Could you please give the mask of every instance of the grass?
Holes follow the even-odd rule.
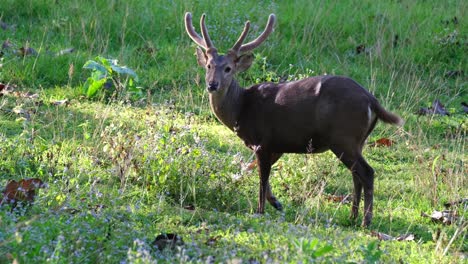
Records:
[[[422,217],[420,213],[443,209],[446,202],[468,197],[466,141],[467,119],[460,106],[467,98],[467,23],[463,14],[467,7],[466,1],[305,1],[269,2],[227,1],[215,3],[208,1],[97,1],[83,5],[82,1],[22,0],[5,0],[0,3],[0,19],[8,28],[0,30],[0,42],[10,41],[12,47],[3,51],[0,63],[0,83],[7,84],[17,92],[0,96],[0,186],[5,186],[8,180],[38,177],[50,185],[40,192],[33,205],[11,211],[9,206],[0,207],[0,263],[116,263],[195,262],[266,263],[270,262],[407,263],[458,263],[467,261],[466,204],[455,207],[460,219],[451,225],[443,225]],[[349,172],[329,153],[311,156],[286,154],[273,168],[271,187],[286,209],[282,214],[267,206],[265,216],[254,215],[258,189],[257,171],[243,170],[253,156],[234,135],[212,116],[204,90],[203,71],[195,64],[194,45],[184,31],[183,13],[190,10],[197,19],[204,11],[212,38],[222,51],[226,51],[239,35],[245,20],[250,19],[253,26],[251,37],[262,29],[269,13],[276,13],[278,20],[275,31],[256,53],[256,62],[250,70],[238,78],[245,85],[284,77],[295,78],[324,73],[350,76],[374,93],[386,108],[401,115],[407,122],[402,130],[379,123],[369,142],[385,137],[396,143],[390,147],[367,147],[364,154],[376,171],[375,216],[371,229],[363,229],[348,220],[349,205],[329,201],[330,196],[351,193],[352,181]],[[138,100],[112,101],[86,98],[82,87],[91,72],[81,68],[86,61],[97,56],[113,58],[136,71],[145,94]],[[185,245],[160,251],[151,244],[160,233],[174,233],[182,237]],[[436,98],[444,103],[451,116],[419,116],[415,114],[421,107],[429,107]],[[380,232],[396,236],[408,233],[415,235],[415,241],[381,241],[371,232]],[[17,49],[30,46],[37,52],[30,56],[17,56]],[[54,105],[61,99],[68,99],[70,104]],[[56,54],[70,48],[74,49],[73,53]]]

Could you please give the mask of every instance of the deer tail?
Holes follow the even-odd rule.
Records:
[[[377,115],[378,119],[379,119],[386,123],[393,124],[399,126],[403,126],[404,122],[404,120],[397,115],[388,111],[385,109],[375,100],[374,104],[373,105],[373,110],[376,115]]]

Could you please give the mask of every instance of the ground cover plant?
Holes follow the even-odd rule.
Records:
[[[0,210],[0,263],[153,263],[157,262],[260,263],[316,262],[347,263],[461,263],[467,261],[467,201],[468,196],[466,140],[467,124],[467,42],[466,1],[250,1],[99,1],[5,0],[0,2],[0,184],[4,190]],[[366,230],[348,219],[352,179],[347,169],[330,153],[311,156],[285,155],[272,169],[271,186],[286,210],[281,214],[268,205],[264,216],[255,215],[258,187],[257,170],[248,166],[254,157],[235,135],[219,123],[210,112],[203,82],[203,70],[196,65],[195,46],[185,33],[182,15],[189,10],[196,17],[208,13],[210,34],[220,50],[227,50],[239,35],[246,19],[252,22],[251,37],[262,31],[269,13],[276,13],[278,20],[275,30],[262,47],[256,49],[254,67],[237,78],[245,85],[266,81],[285,81],[324,73],[350,76],[372,92],[386,108],[402,116],[406,123],[401,130],[379,123],[369,139],[364,155],[376,172],[373,224]],[[88,79],[101,80],[88,66],[92,63],[115,65],[96,93],[90,96]],[[25,195],[27,187],[18,183],[29,179],[40,179],[44,184],[31,196]],[[18,193],[16,206],[4,198]]]

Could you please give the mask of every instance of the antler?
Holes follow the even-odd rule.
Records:
[[[209,48],[214,48],[213,44],[209,36],[208,31],[205,24],[205,14],[203,14],[200,20],[200,26],[202,33],[202,37],[196,32],[193,26],[192,19],[192,14],[188,11],[185,15],[185,24],[186,30],[191,39],[198,45],[206,50],[211,49]]]
[[[242,52],[246,52],[254,49],[264,42],[273,30],[276,18],[274,14],[270,14],[267,24],[263,32],[254,40],[246,44],[242,44],[246,37],[250,28],[250,23],[248,20],[245,24],[244,29],[239,38],[231,49],[234,53],[238,54]],[[192,19],[192,15],[189,11],[185,15],[185,24],[186,30],[191,39],[198,45],[206,50],[215,48],[209,36],[208,31],[205,24],[205,14],[202,15],[200,21],[200,25],[202,37],[196,32],[193,26]]]
[[[234,45],[231,50],[238,54],[242,52],[246,52],[254,49],[264,42],[269,35],[273,30],[274,23],[276,18],[274,14],[270,14],[267,24],[263,32],[254,40],[246,44],[241,45],[243,41],[244,41],[250,27],[250,23],[248,20],[246,23],[244,29],[239,38]]]
[[[234,45],[231,49],[231,50],[237,52],[235,53],[239,53],[241,46],[247,35],[250,27],[250,21],[247,21],[245,24],[244,30],[243,31],[238,39]]]

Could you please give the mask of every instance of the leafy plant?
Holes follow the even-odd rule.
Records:
[[[312,259],[322,258],[326,256],[326,254],[332,252],[334,249],[332,245],[325,243],[320,243],[319,239],[315,238],[311,240],[308,240],[303,238],[300,238],[293,242],[294,246],[295,245],[297,252]]]
[[[383,251],[379,249],[379,245],[377,241],[372,241],[366,246],[361,246],[361,250],[363,254],[365,262],[366,263],[378,263],[381,257],[384,252]]]
[[[111,96],[120,99],[128,92],[132,97],[141,98],[142,96],[142,92],[141,87],[136,86],[135,82],[138,82],[138,76],[133,70],[125,66],[118,65],[118,60],[114,59],[108,59],[98,56],[93,60],[89,60],[84,64],[83,68],[92,70],[91,76],[87,80],[84,85],[85,93],[88,98],[92,98],[98,95],[100,91],[104,92],[103,96],[106,97]]]

